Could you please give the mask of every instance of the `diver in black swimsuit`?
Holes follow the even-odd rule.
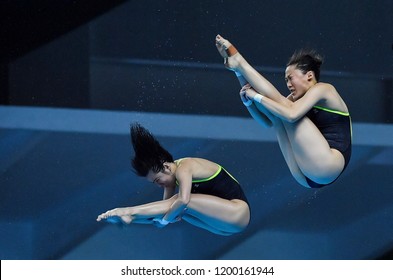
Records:
[[[336,89],[331,84],[319,82],[320,68],[323,61],[321,56],[312,50],[302,50],[295,52],[288,62],[285,74],[285,79],[290,93],[286,98],[267,80],[250,65],[229,41],[217,34],[216,39],[216,46],[219,52],[224,59],[225,66],[229,69],[234,71],[242,87],[240,94],[241,99],[252,117],[262,126],[271,127],[275,129],[280,148],[291,173],[297,182],[303,186],[313,188],[321,187],[333,183],[343,172],[349,162],[351,154],[352,136],[351,121],[348,108]]]
[[[249,223],[250,217],[250,209],[244,193],[237,180],[219,165],[206,159],[198,158],[183,158],[175,161],[171,154],[163,148],[150,132],[138,124],[134,124],[131,128],[131,136],[135,155],[132,161],[132,165],[137,174],[158,185],[164,190],[163,200],[136,206],[112,209],[98,216],[97,221],[105,220],[112,222],[154,224],[160,227],[183,220],[219,235],[230,235],[243,231]]]
[[[236,179],[220,165],[218,165],[218,169],[216,173],[209,177],[204,179],[192,180],[192,184],[191,193],[195,193],[206,194],[216,196],[221,198],[230,200],[235,199],[239,199],[244,201],[248,203],[247,199],[240,185]]]
[[[314,106],[306,115],[318,128],[329,144],[330,148],[338,150],[343,155],[345,162],[344,167],[341,173],[345,170],[349,162],[351,157],[352,145],[352,136],[351,119],[349,113],[340,112],[317,106]],[[324,186],[327,184],[319,184],[314,182],[308,178],[306,178],[307,182],[311,188],[319,188]]]

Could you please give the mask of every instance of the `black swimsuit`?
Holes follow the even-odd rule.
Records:
[[[345,170],[349,162],[351,157],[352,139],[352,128],[351,119],[349,113],[346,113],[325,108],[318,106],[314,106],[306,115],[316,126],[320,131],[327,141],[330,147],[335,149],[341,152],[344,158],[345,162],[344,168],[341,173]],[[319,188],[329,184],[320,184],[314,182],[306,177],[307,182],[311,188]]]
[[[191,193],[197,193],[211,195],[230,200],[235,199],[239,199],[244,201],[248,203],[247,199],[240,185],[236,179],[222,167],[220,165],[218,171],[208,178],[196,180],[192,180],[192,186]]]

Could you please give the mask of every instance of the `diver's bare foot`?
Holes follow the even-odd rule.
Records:
[[[215,40],[216,46],[220,54],[224,59],[224,63],[227,68],[234,71],[236,70],[240,63],[241,56],[237,50],[230,42],[219,35],[217,35]]]
[[[117,216],[106,216],[100,215],[99,217],[98,215],[97,221],[106,221],[110,223],[120,223],[120,222],[124,224],[129,224],[133,221],[134,217],[134,216],[129,215]]]
[[[222,37],[223,36],[217,35],[216,38],[216,45],[218,50],[223,58],[230,57],[238,53],[237,49],[227,40]]]

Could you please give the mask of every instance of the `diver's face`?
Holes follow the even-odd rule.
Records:
[[[146,177],[148,181],[152,182],[160,187],[174,187],[176,183],[175,175],[172,171],[170,165],[164,163],[164,170],[157,173],[150,170]]]
[[[291,65],[286,68],[285,74],[285,78],[286,84],[292,96],[295,101],[299,99],[304,96],[304,95],[311,86],[312,84],[310,83],[311,79],[310,78],[310,74],[312,75],[311,71],[304,73],[299,69],[297,69],[295,65]]]

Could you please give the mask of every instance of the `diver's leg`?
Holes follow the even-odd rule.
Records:
[[[187,206],[186,214],[195,217],[219,231],[238,232],[242,230],[248,225],[250,217],[249,207],[248,207],[247,203],[241,200],[227,200],[215,196],[200,194],[191,194],[191,199]],[[98,216],[97,221],[113,216],[118,216],[122,218],[125,223],[129,223],[133,221],[133,219],[151,219],[157,217],[161,219],[170,208],[177,196],[176,195],[169,199],[137,206],[122,208],[117,208],[106,212]]]
[[[335,180],[341,173],[344,167],[345,161],[343,155],[338,150],[330,148],[329,144],[319,130],[311,120],[305,117],[294,123],[283,122],[294,156],[299,167],[304,175],[313,181],[319,184],[328,184]]]
[[[215,227],[209,225],[198,218],[195,217],[190,215],[184,214],[181,219],[195,226],[206,230],[218,235],[228,236],[234,234],[234,232],[228,232],[219,230]]]
[[[297,160],[293,151],[292,145],[282,120],[275,116],[270,115],[276,134],[277,139],[283,156],[290,171],[294,179],[301,185],[305,187],[309,187],[308,182],[307,184],[306,178],[299,166]]]
[[[293,102],[286,98],[265,78],[250,65],[244,58],[234,47],[229,41],[223,38],[219,35],[217,35],[216,40],[216,45],[219,52],[224,59],[224,62],[227,68],[235,72],[238,76],[242,76],[242,78],[246,81],[259,93],[271,99],[284,105],[289,105]]]
[[[250,210],[248,204],[241,200],[236,199],[230,200],[220,198],[215,196],[200,194],[193,194],[184,214],[192,216],[197,218],[203,222],[221,231],[234,233],[239,232],[245,229],[249,223],[250,217]]]

